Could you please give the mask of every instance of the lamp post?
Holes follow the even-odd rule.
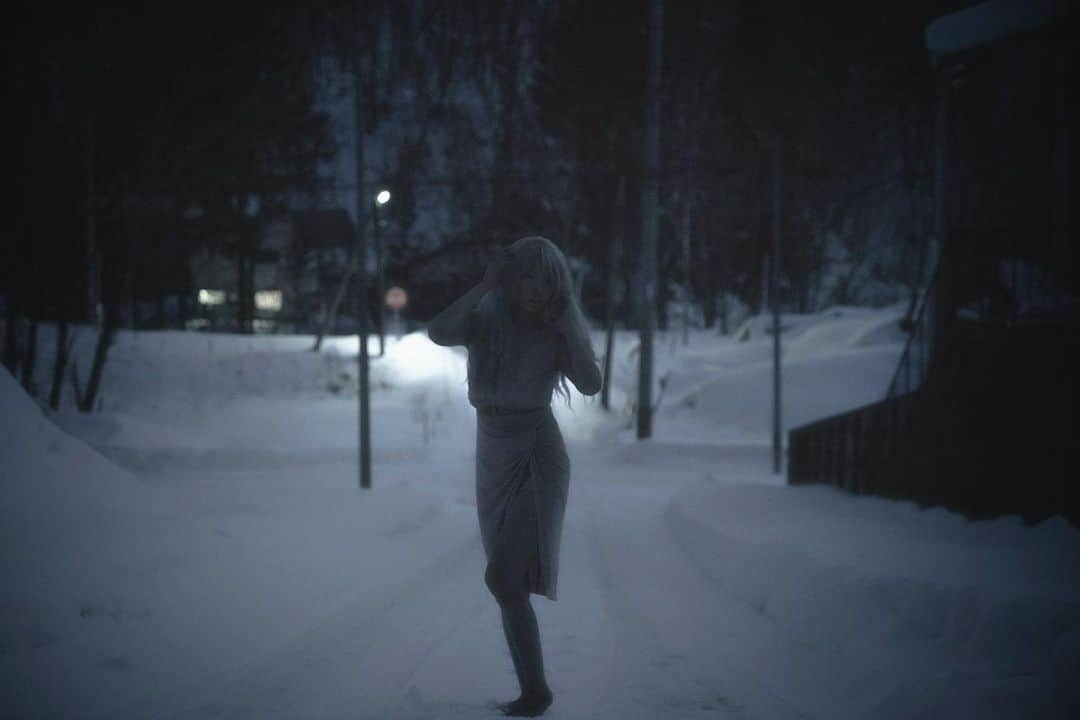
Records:
[[[366,204],[363,188],[364,168],[362,120],[364,116],[360,90],[364,87],[359,57],[354,55],[352,64],[353,82],[355,156],[357,191],[355,197],[357,215],[356,228],[358,346],[358,381],[359,419],[358,423],[359,443],[359,472],[361,489],[371,489],[371,477],[370,416],[368,340],[367,265],[367,249],[364,235]]]
[[[773,348],[773,473],[778,474],[782,473],[782,422],[781,321],[780,312],[781,308],[779,286],[781,254],[780,215],[782,158],[782,149],[779,136],[772,140],[771,148],[773,164],[772,231],[772,260],[769,281],[772,306]]]
[[[377,293],[379,312],[379,342],[380,348],[379,357],[383,357],[385,353],[385,304],[383,300],[385,280],[384,271],[384,244],[379,231],[381,221],[379,215],[379,208],[389,202],[392,194],[386,189],[381,189],[376,195],[373,215],[374,237],[376,246],[377,276]]]

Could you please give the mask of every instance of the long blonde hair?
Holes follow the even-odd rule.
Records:
[[[569,265],[563,252],[549,238],[533,235],[520,238],[509,246],[512,261],[509,271],[500,278],[495,292],[489,293],[480,303],[479,311],[502,321],[485,323],[489,334],[485,339],[486,351],[479,354],[476,370],[486,377],[497,377],[499,364],[505,356],[505,333],[499,331],[507,319],[514,286],[525,262],[529,261],[534,253],[539,253],[539,268],[543,276],[551,280],[553,289],[553,302],[542,310],[544,324],[549,324],[558,318],[564,308],[579,337],[589,339],[589,325],[578,300],[578,294]],[[565,399],[568,407],[572,407],[571,396],[565,375],[560,369],[557,373],[555,391]],[[589,350],[595,362],[595,353],[590,342]],[[469,356],[472,363],[472,352]]]

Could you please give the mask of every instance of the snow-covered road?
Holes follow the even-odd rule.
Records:
[[[543,638],[546,669],[557,700],[547,714],[551,718],[923,718],[949,707],[948,717],[1018,717],[1035,708],[1054,718],[1054,704],[1027,672],[1008,677],[935,652],[916,637],[876,651],[858,638],[860,632],[878,638],[880,627],[851,628],[842,617],[895,619],[886,592],[871,587],[863,594],[838,581],[833,612],[818,616],[828,627],[794,627],[787,600],[756,592],[745,572],[725,579],[709,563],[710,547],[686,507],[724,478],[738,478],[768,463],[767,447],[667,446],[658,442],[644,462],[640,445],[601,447],[571,444],[574,477],[565,525],[560,601],[533,596]],[[514,697],[517,688],[496,605],[483,584],[484,561],[472,505],[416,502],[418,485],[430,479],[383,477],[385,495],[400,497],[394,517],[375,534],[398,561],[380,569],[376,585],[353,572],[353,586],[339,576],[333,599],[273,610],[275,642],[237,654],[234,662],[197,669],[167,693],[142,691],[140,700],[117,708],[112,716],[170,718],[471,718],[499,716],[494,703]],[[147,476],[153,483],[239,489],[268,482],[265,469],[215,472],[169,470]],[[748,549],[739,558],[776,588],[775,573],[796,573],[808,596],[829,572],[804,561],[771,563],[769,551]],[[333,533],[310,541],[309,554],[342,558]],[[948,685],[959,671],[983,691],[964,695]],[[305,578],[312,585],[335,586],[329,565]],[[682,451],[683,463],[660,473],[664,452]],[[316,507],[300,505],[292,509],[299,527]],[[463,483],[471,470],[465,462],[453,470]],[[884,603],[880,610],[859,606],[876,597]],[[274,514],[277,523],[290,524],[280,507]],[[767,474],[757,486],[769,487]]]
[[[696,569],[671,532],[671,496],[704,477],[707,464],[690,462],[660,483],[657,471],[633,461],[634,447],[604,453],[579,446],[571,449],[575,472],[565,526],[560,601],[533,596],[541,628],[547,672],[557,700],[547,715],[554,718],[812,717],[807,698],[791,697],[791,677],[776,677],[775,654],[786,646],[782,630]],[[483,584],[484,560],[472,512],[434,512],[430,506],[381,533],[398,541],[405,537],[424,554],[410,557],[393,583],[384,574],[376,592],[364,585],[338,607],[315,616],[307,607],[295,621],[305,629],[218,676],[197,674],[165,696],[152,695],[121,709],[119,715],[170,718],[463,718],[499,716],[494,703],[514,697],[517,688],[496,605]],[[184,470],[151,473],[150,481],[184,485]],[[820,674],[822,667],[813,653],[802,653],[799,673]],[[205,468],[191,472],[190,483],[205,486],[211,479]],[[226,477],[233,486],[244,486],[244,472],[229,470]],[[601,470],[615,463],[623,468],[617,481]],[[251,482],[266,482],[263,471],[252,471]]]
[[[388,356],[373,365],[374,490],[357,489],[355,395],[329,384],[348,381],[347,340],[331,342],[320,356],[306,351],[307,338],[243,338],[176,333],[123,334],[109,363],[107,411],[89,416],[67,411],[46,419],[10,377],[0,374],[0,449],[6,462],[0,517],[0,627],[0,718],[478,718],[498,716],[494,704],[515,697],[517,686],[496,603],[487,591],[474,495],[475,416],[464,400],[462,357],[414,335],[388,345]],[[816,487],[791,488],[773,472],[762,408],[768,406],[765,339],[743,343],[701,334],[687,350],[657,356],[670,390],[652,438],[639,442],[618,411],[629,387],[627,362],[616,365],[613,415],[577,396],[573,413],[555,402],[573,466],[556,603],[534,594],[555,718],[1068,718],[1080,710],[1074,679],[1080,670],[1080,533],[1057,517],[1032,529],[1009,517],[975,524],[947,511]],[[887,312],[845,309],[805,320],[809,331],[789,343],[790,424],[872,400],[887,381],[897,353]]]

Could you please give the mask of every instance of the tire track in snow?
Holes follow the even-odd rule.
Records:
[[[751,635],[761,629],[745,626],[744,610],[733,611],[731,600],[715,595],[666,534],[662,513],[665,502],[657,492],[636,493],[625,487],[597,484],[589,491],[590,553],[618,629],[615,680],[606,690],[607,705],[625,704],[610,716],[653,718],[804,718],[809,716],[797,702],[772,689],[764,679],[772,673],[772,656],[757,654],[758,644]]]
[[[414,673],[437,648],[478,615],[489,602],[482,584],[482,551],[478,537],[471,536],[441,553],[405,583],[389,589],[373,589],[310,627],[307,631],[267,656],[216,679],[210,687],[190,687],[172,699],[170,712],[142,711],[129,716],[179,719],[184,718],[391,718],[394,707],[401,704]]]
[[[627,596],[628,589],[625,584],[620,584],[600,541],[596,518],[595,500],[588,500],[587,551],[590,563],[604,597],[609,615],[618,629],[615,635],[615,648],[610,658],[611,674],[601,693],[597,709],[601,711],[601,716],[634,718],[664,717],[673,708],[656,699],[665,695],[665,690],[657,680],[661,675],[649,666],[650,658],[655,665],[657,658],[673,658],[672,654],[664,653],[655,628],[646,616],[634,610]]]
[[[574,499],[568,503],[560,565],[559,598],[555,603],[535,594],[531,597],[540,629],[546,676],[556,699],[544,716],[553,720],[604,720],[625,717],[624,707],[608,712],[599,701],[612,681],[615,634],[605,596],[588,555],[587,520],[574,490]],[[519,688],[502,631],[499,608],[482,584],[482,564],[472,582],[483,589],[486,600],[481,611],[444,643],[432,651],[415,673],[403,702],[384,715],[389,718],[456,718],[503,717],[494,707],[495,703],[515,698]],[[461,668],[463,662],[473,663],[475,667]]]
[[[848,568],[823,564],[794,550],[746,542],[725,534],[723,528],[701,523],[674,503],[665,508],[666,528],[716,598],[728,598],[743,623],[762,626],[755,640],[761,654],[772,654],[777,677],[785,678],[787,687],[797,688],[804,704],[823,716],[856,720],[867,717],[900,718],[954,713],[968,716],[981,701],[992,705],[1014,691],[1023,695],[1025,678],[1010,688],[1011,679],[994,674],[990,664],[969,666],[954,656],[953,640],[920,644],[921,608],[946,605],[951,600],[933,596],[941,591],[923,587],[909,588],[893,581],[859,577]],[[1001,715],[1040,716],[1037,702],[1028,700],[1021,711],[996,707]],[[953,678],[965,675],[969,687],[960,701],[955,698]],[[972,615],[976,609],[961,598],[961,606],[947,612],[952,617]],[[941,711],[949,703],[971,703],[962,711]],[[904,627],[902,617],[911,611],[916,626]]]
[[[547,680],[555,695],[555,702],[544,715],[553,719],[596,720],[622,717],[605,711],[602,700],[614,680],[613,658],[617,657],[615,628],[608,607],[609,603],[589,556],[590,542],[586,509],[572,486],[563,528],[558,601],[553,603],[534,594],[533,603],[539,621]],[[507,688],[518,689],[512,673]]]

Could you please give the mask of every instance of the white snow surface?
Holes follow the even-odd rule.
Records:
[[[475,415],[466,400],[464,350],[434,346],[423,331],[388,340],[386,356],[371,358],[373,488],[358,488],[356,338],[331,338],[316,355],[310,337],[121,331],[110,352],[99,413],[44,412],[7,372],[0,372],[0,710],[4,718],[477,718],[499,716],[493,703],[517,696],[517,686],[495,602],[486,589],[474,494]],[[534,594],[555,718],[1067,718],[1080,712],[1074,681],[1080,671],[1080,532],[1057,517],[1030,528],[1014,517],[974,523],[954,513],[817,486],[789,487],[770,468],[772,346],[764,318],[751,318],[747,341],[694,330],[683,347],[678,329],[656,340],[656,368],[666,385],[650,439],[638,441],[626,411],[636,367],[634,333],[617,333],[611,414],[575,392],[572,410],[553,400],[573,464],[557,603]],[[884,394],[903,346],[899,306],[875,310],[847,307],[784,320],[784,428],[877,400]],[[74,353],[86,369],[94,333],[83,327]],[[52,328],[43,328],[39,376],[49,375]]]

